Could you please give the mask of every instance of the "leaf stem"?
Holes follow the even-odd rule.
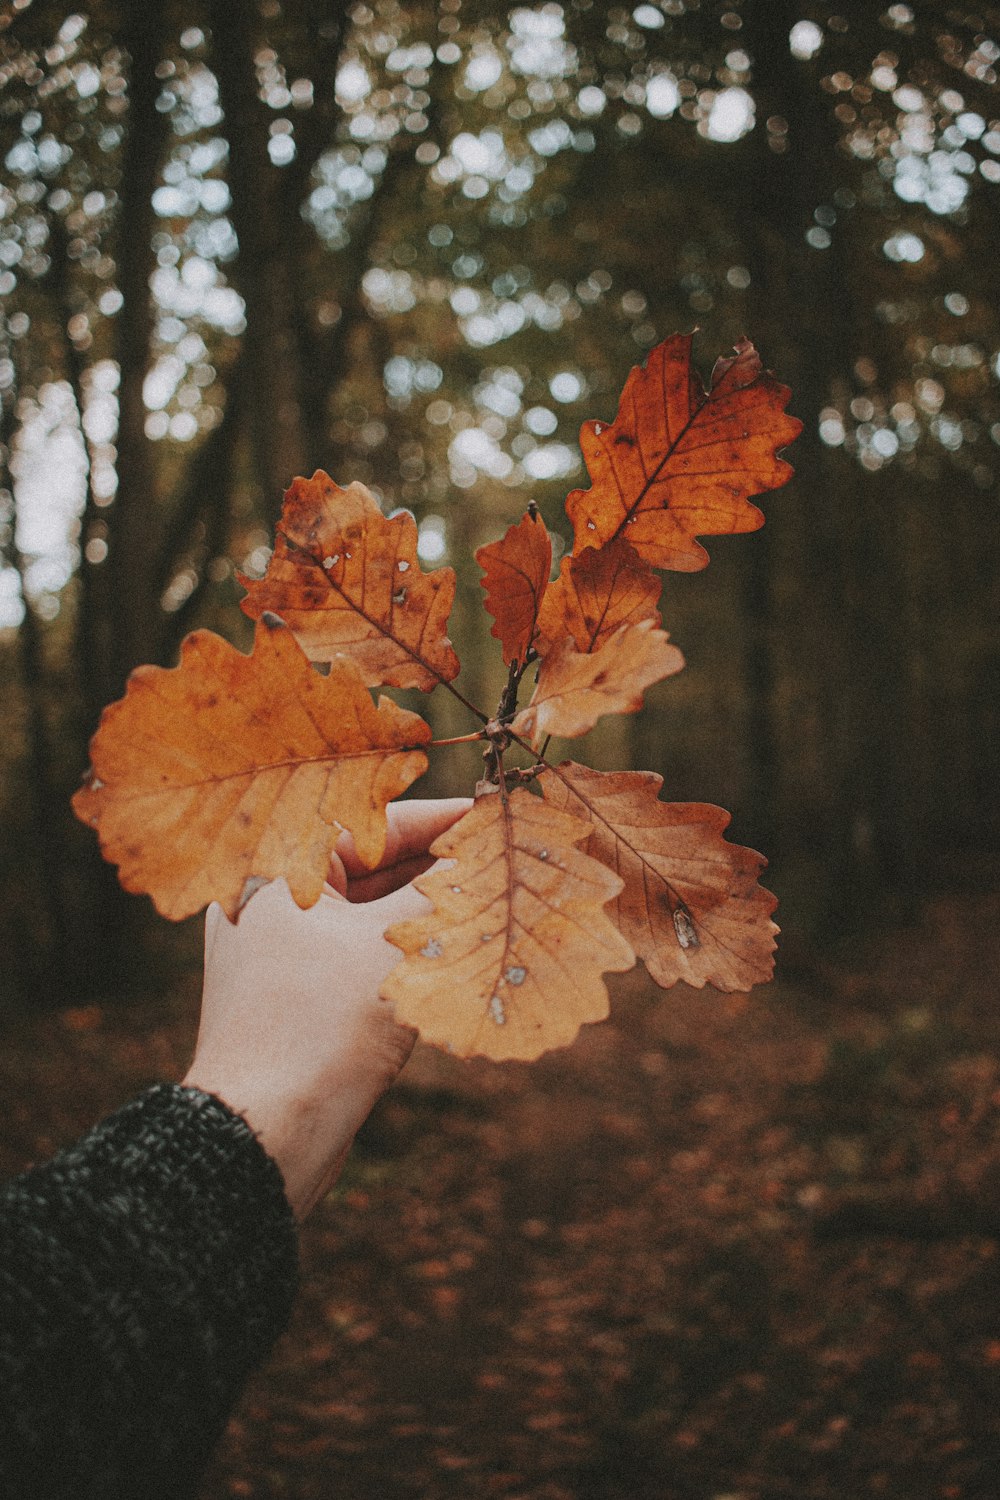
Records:
[[[485,731],[477,731],[470,734],[448,738],[436,739],[429,742],[429,747],[444,746],[482,741],[486,736]]]
[[[528,754],[533,757],[536,765],[542,769],[553,769],[545,759],[544,755],[551,736],[547,736],[541,752],[535,750],[531,744],[508,728],[507,732],[511,742],[515,743]]]
[[[451,682],[439,677],[441,683],[464,707],[484,724],[489,723],[489,717],[468,700]]]

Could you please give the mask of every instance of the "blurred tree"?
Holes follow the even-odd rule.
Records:
[[[846,1],[835,13],[809,0],[666,0],[619,9],[582,0],[507,7],[467,0],[341,4],[312,0],[98,0],[84,8],[17,0],[0,20],[0,241],[3,557],[0,611],[20,689],[5,766],[6,822],[30,858],[33,921],[11,924],[23,984],[39,982],[38,953],[50,954],[46,990],[119,985],[136,941],[130,909],[64,810],[99,712],[138,661],[171,662],[184,631],[203,622],[240,634],[235,569],[260,572],[284,485],[318,464],[416,512],[425,560],[454,562],[464,584],[455,625],[472,694],[494,695],[497,663],[484,653],[471,552],[537,497],[556,532],[567,487],[584,480],[575,441],[580,420],[608,409],[630,365],[667,332],[699,322],[706,361],[748,333],[792,390],[807,429],[794,454],[797,483],[766,502],[773,523],[759,536],[714,542],[708,573],[666,580],[665,618],[695,669],[652,695],[653,714],[607,731],[667,776],[670,796],[713,798],[737,809],[736,833],[779,856],[778,882],[816,916],[851,921],[877,895],[932,884],[935,851],[988,846],[999,748],[995,498],[1000,332],[991,279],[998,238],[1000,10]],[[437,724],[460,730],[450,705],[433,703]]]

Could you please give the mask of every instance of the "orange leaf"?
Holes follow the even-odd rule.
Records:
[[[551,538],[536,511],[528,511],[519,523],[510,527],[501,540],[479,548],[474,555],[486,574],[481,582],[486,592],[485,608],[496,619],[490,634],[500,640],[505,663],[523,662],[535,636],[540,607],[548,584],[552,557]]]
[[[638,623],[621,625],[599,648],[588,655],[575,650],[571,640],[565,639],[541,664],[536,689],[528,705],[512,720],[513,733],[529,738],[536,748],[545,736],[578,737],[588,732],[603,714],[634,712],[642,706],[644,690],[654,683],[681,670],[684,664],[681,653],[651,618]]]
[[[407,512],[386,519],[374,497],[358,482],[342,490],[320,469],[310,479],[296,478],[286,495],[275,547],[265,576],[259,580],[240,579],[249,591],[241,606],[252,619],[272,610],[287,622],[310,660],[323,663],[341,654],[351,657],[369,686],[388,685],[429,689],[458,675],[460,665],[445,630],[456,587],[453,569],[443,567],[425,575],[418,566],[416,523]]]
[[[776,927],[769,919],[777,900],[756,881],[766,861],[753,850],[728,843],[721,835],[731,819],[722,809],[706,804],[669,804],[658,800],[663,778],[647,772],[602,773],[568,761],[544,773],[540,779],[546,803],[588,819],[594,827],[585,851],[617,871],[625,883],[610,912],[658,984],[668,988],[680,979],[697,988],[707,983],[724,992],[743,991],[772,977]]]
[[[801,422],[783,412],[791,393],[763,368],[753,345],[745,340],[738,343],[735,356],[717,361],[707,396],[691,363],[691,335],[674,335],[652,350],[644,368],[633,368],[624,388],[614,423],[586,422],[581,431],[581,445],[593,487],[571,492],[565,506],[574,528],[574,552],[603,544],[624,533],[640,556],[656,567],[692,572],[705,566],[709,557],[695,536],[751,531],[763,524],[763,516],[748,498],[782,485],[792,476],[792,468],[775,454],[801,432]]]
[[[392,926],[385,936],[406,954],[384,983],[383,996],[394,1003],[398,1021],[418,1027],[424,1038],[464,1056],[532,1060],[548,1049],[570,1044],[581,1024],[606,1018],[608,1003],[602,972],[627,970],[634,962],[633,950],[604,914],[603,906],[622,886],[616,875],[572,846],[588,836],[590,825],[521,789],[509,793],[480,794],[469,813],[433,844],[431,853],[455,863],[417,878],[415,885],[436,904],[431,914]]]
[[[178,668],[141,667],[131,674],[124,698],[107,708],[91,744],[92,770],[72,802],[78,816],[98,829],[104,856],[120,866],[120,881],[128,891],[149,893],[163,916],[179,920],[216,899],[232,920],[259,884],[283,875],[299,907],[311,906],[321,894],[331,851],[342,827],[350,830],[363,863],[375,866],[383,852],[386,835],[385,805],[423,773],[428,760],[418,746],[431,738],[422,718],[383,698],[376,708],[355,667],[346,659],[335,660],[327,677],[317,674],[278,617],[268,614],[257,627],[252,655],[245,656],[213,633],[201,630],[185,638]]]
[[[544,655],[568,635],[582,654],[596,651],[621,625],[649,620],[659,625],[657,603],[662,585],[647,563],[640,559],[629,543],[620,537],[599,548],[588,547],[574,556],[563,558],[558,578],[549,585],[539,616],[539,652]]]

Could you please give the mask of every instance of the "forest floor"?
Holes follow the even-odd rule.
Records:
[[[302,1288],[293,1325],[242,1399],[203,1491],[204,1500],[435,1500],[479,1496],[518,1500],[925,1500],[997,1500],[1000,1490],[1000,896],[937,900],[913,929],[889,935],[848,961],[801,964],[737,1009],[713,993],[655,990],[639,973],[614,984],[613,1020],[532,1066],[458,1062],[420,1045],[403,1079],[367,1125],[343,1182],[305,1226]],[[190,1054],[197,1000],[193,980],[162,1004],[123,1011],[88,1008],[13,1024],[0,1068],[2,1170],[42,1157],[150,1080],[180,1076]]]

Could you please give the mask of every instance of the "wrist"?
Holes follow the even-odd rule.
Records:
[[[270,1080],[230,1075],[222,1071],[199,1065],[197,1057],[182,1084],[219,1098],[231,1110],[242,1117],[281,1172],[287,1199],[296,1219],[301,1222],[322,1195],[332,1187],[348,1155],[358,1125],[345,1110],[336,1090],[328,1085],[311,1089],[282,1089]]]

